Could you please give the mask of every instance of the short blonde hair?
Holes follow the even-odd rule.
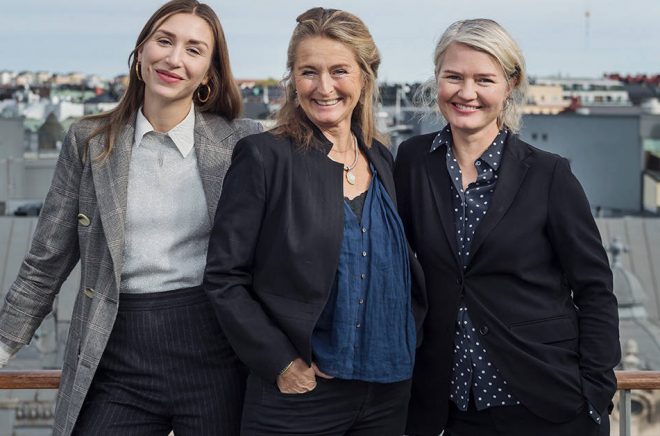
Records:
[[[312,141],[313,130],[307,117],[297,103],[295,84],[292,75],[295,62],[297,48],[303,40],[313,37],[324,37],[342,43],[354,52],[356,60],[362,72],[363,86],[362,93],[352,115],[352,122],[356,124],[362,132],[364,142],[367,147],[371,146],[373,139],[384,139],[376,130],[374,109],[379,99],[379,91],[376,81],[378,68],[381,60],[379,52],[367,27],[359,18],[350,13],[340,10],[317,7],[309,10],[297,17],[297,23],[290,41],[287,54],[287,73],[283,81],[285,90],[286,100],[277,115],[277,122],[273,132],[277,134],[288,136],[303,147],[309,147]]]
[[[519,132],[521,125],[522,107],[524,103],[528,85],[525,62],[522,52],[517,44],[504,28],[495,21],[488,19],[470,19],[455,22],[448,27],[440,38],[436,46],[434,54],[435,76],[435,83],[437,88],[437,81],[447,49],[454,43],[459,43],[492,56],[498,62],[511,89],[510,95],[497,119],[498,126],[505,126],[514,133]]]

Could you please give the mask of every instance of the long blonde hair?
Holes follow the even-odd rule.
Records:
[[[278,112],[276,124],[273,133],[290,137],[304,148],[312,146],[313,126],[297,102],[295,84],[292,76],[296,58],[296,51],[300,43],[308,37],[325,37],[342,43],[353,51],[357,62],[361,69],[364,86],[359,100],[352,114],[352,122],[358,126],[362,133],[365,146],[370,147],[374,139],[384,140],[376,128],[374,110],[379,98],[378,87],[376,81],[378,68],[381,60],[379,52],[367,27],[357,16],[344,11],[317,7],[307,11],[297,17],[297,23],[290,41],[287,54],[287,73],[283,81],[285,90],[286,101]]]

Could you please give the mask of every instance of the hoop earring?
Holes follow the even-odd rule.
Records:
[[[141,63],[142,62],[138,61],[135,66],[135,70],[137,78],[139,81],[143,81],[143,79],[141,75]]]
[[[200,85],[197,89],[197,97],[199,102],[203,104],[204,103],[205,103],[209,100],[211,92],[211,87],[207,84],[202,84],[204,85]],[[206,92],[206,97],[202,98],[200,90],[203,88],[201,87],[206,87],[207,91]]]

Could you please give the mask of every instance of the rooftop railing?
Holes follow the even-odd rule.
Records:
[[[617,383],[617,388],[620,392],[619,405],[619,436],[632,436],[631,429],[632,412],[631,407],[631,391],[636,389],[643,390],[660,390],[660,371],[616,371]],[[0,370],[0,389],[57,389],[60,381],[61,370]]]

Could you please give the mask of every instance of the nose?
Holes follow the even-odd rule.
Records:
[[[166,58],[166,60],[170,66],[175,67],[180,66],[182,59],[184,48],[177,45],[173,45],[170,50]]]
[[[319,75],[318,90],[321,94],[326,95],[332,94],[334,90],[333,80],[329,73],[323,73]]]
[[[462,83],[458,93],[460,97],[466,100],[471,100],[476,98],[477,96],[475,84],[473,80],[464,80]]]

